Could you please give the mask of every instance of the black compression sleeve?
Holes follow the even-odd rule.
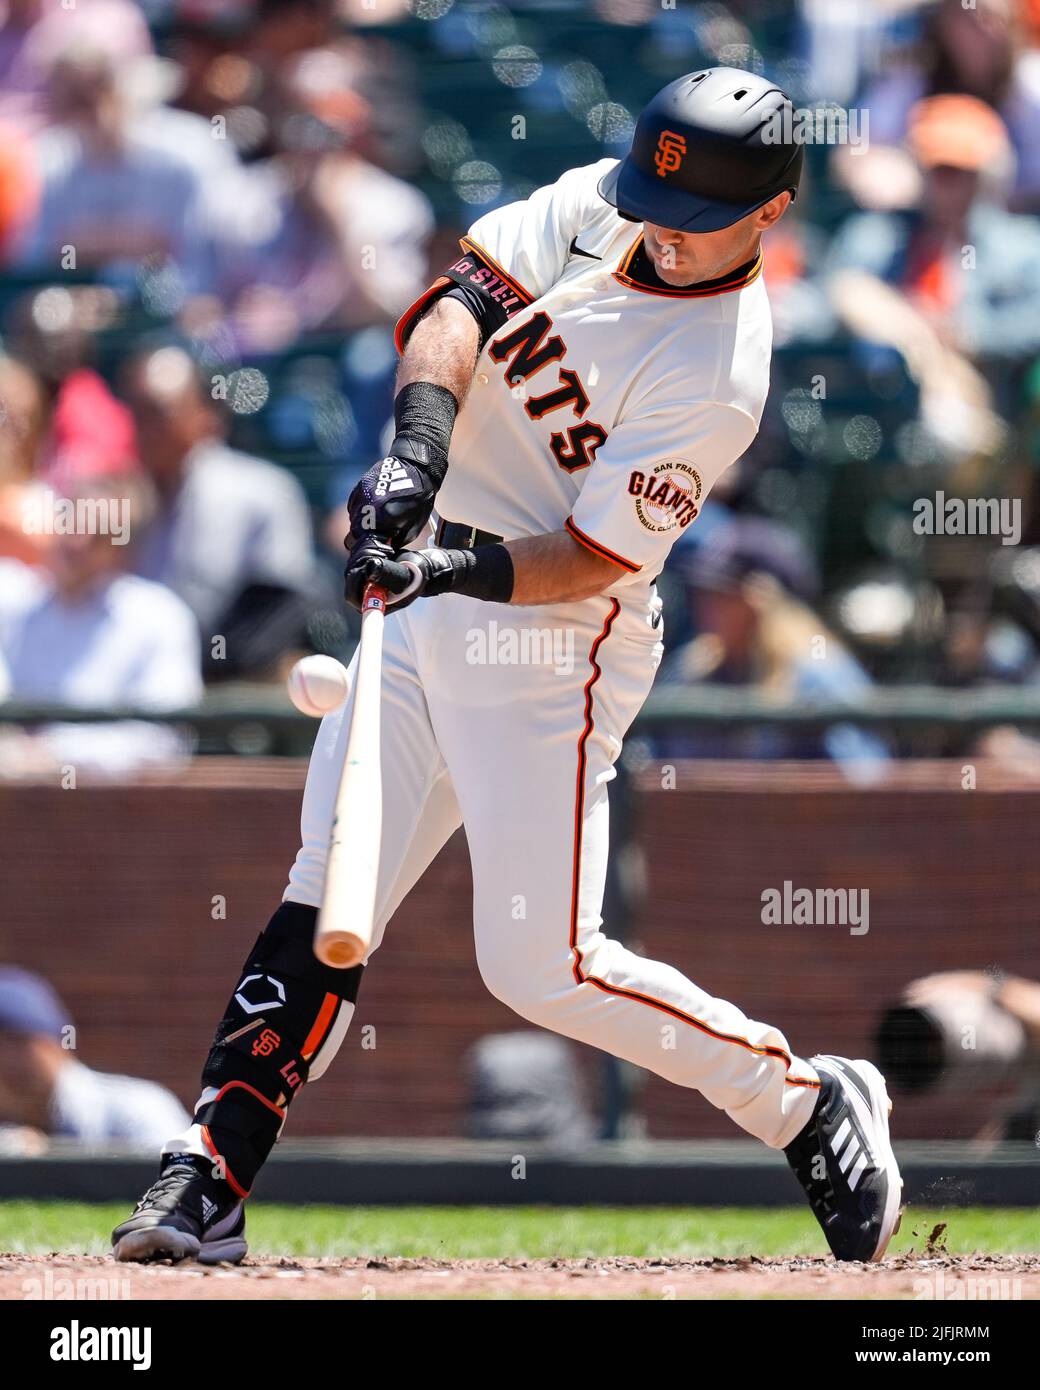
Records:
[[[428,382],[410,382],[398,392],[394,404],[396,435],[389,452],[392,456],[405,458],[424,468],[439,486],[447,470],[449,445],[458,407],[455,397],[447,388]]]

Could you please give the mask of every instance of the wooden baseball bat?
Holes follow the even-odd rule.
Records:
[[[380,690],[382,641],[388,591],[370,583],[364,590],[359,653],[350,726],[331,828],[323,896],[314,939],[314,953],[324,965],[345,969],[361,963],[371,945],[381,839],[382,799],[380,752]]]

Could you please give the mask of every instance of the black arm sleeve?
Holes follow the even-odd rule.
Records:
[[[462,238],[461,253],[425,293],[406,310],[396,326],[395,339],[398,350],[402,352],[415,325],[438,298],[446,295],[461,301],[473,315],[479,326],[481,345],[512,316],[533,302],[533,296],[514,280],[478,246],[467,238]]]

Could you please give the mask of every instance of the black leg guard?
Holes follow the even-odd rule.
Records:
[[[202,1075],[203,1087],[217,1091],[216,1096],[200,1106],[195,1116],[209,1149],[222,1165],[223,1174],[239,1196],[246,1196],[278,1136],[293,1096],[307,1080],[312,1062],[333,1031],[344,1002],[355,1003],[363,966],[340,970],[322,965],[311,949],[318,910],[284,901],[255,943],[219,1027]]]

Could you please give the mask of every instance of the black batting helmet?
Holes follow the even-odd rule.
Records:
[[[733,68],[716,67],[683,76],[657,94],[639,116],[630,153],[599,181],[599,193],[631,221],[644,221],[685,232],[709,232],[727,227],[786,190],[796,194],[803,163],[803,146],[795,141],[793,106],[786,94],[764,77]]]

